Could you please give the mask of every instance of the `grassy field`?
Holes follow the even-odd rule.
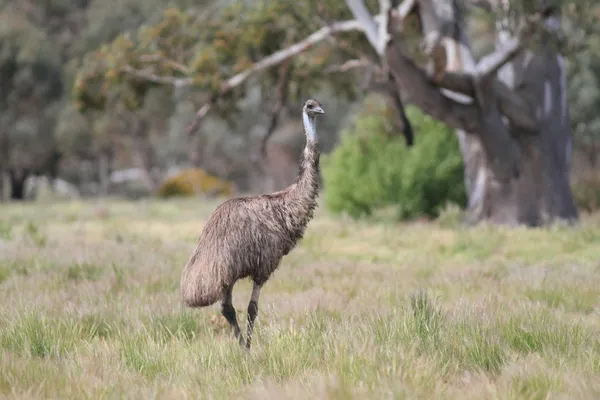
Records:
[[[233,340],[218,305],[202,310],[187,310],[181,306],[178,286],[181,271],[195,244],[204,220],[217,204],[188,200],[165,202],[85,202],[39,205],[0,205],[0,398],[165,398],[331,399],[366,398],[537,399],[557,398],[600,399],[600,217],[587,217],[579,227],[530,230],[481,227],[466,229],[454,224],[451,218],[431,223],[356,222],[330,217],[320,208],[300,246],[288,256],[263,289],[252,351],[248,353]],[[239,282],[234,292],[234,303],[244,327],[251,287],[250,282]]]

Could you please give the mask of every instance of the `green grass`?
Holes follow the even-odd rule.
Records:
[[[104,270],[103,268],[95,265],[86,263],[81,264],[77,263],[67,267],[66,274],[67,279],[76,281],[83,280],[91,280],[93,281],[99,279],[102,274],[103,274]]]
[[[289,255],[262,290],[252,351],[248,353],[237,345],[217,305],[199,310],[185,309],[180,302],[178,285],[181,270],[194,246],[204,221],[217,204],[180,199],[170,201],[49,203],[3,206],[0,232],[0,398],[249,398],[313,398],[317,399],[384,398],[503,399],[599,398],[600,386],[600,217],[587,215],[580,226],[525,230],[486,226],[467,229],[457,225],[456,209],[436,222],[400,224],[334,219],[320,208],[300,245]],[[244,332],[251,284],[243,280],[234,289],[234,303]]]

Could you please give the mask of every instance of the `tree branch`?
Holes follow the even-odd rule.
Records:
[[[410,147],[414,144],[414,133],[410,122],[406,114],[405,108],[398,91],[394,89],[394,91],[390,93],[391,99],[396,111],[400,118],[401,124],[401,129],[406,141],[407,146]]]
[[[153,63],[162,62],[166,64],[175,70],[187,75],[190,74],[190,69],[186,66],[178,62],[169,59],[165,57],[161,54],[152,54],[148,55],[142,55],[139,60],[144,63]]]
[[[524,18],[520,23],[515,37],[506,40],[502,48],[488,55],[484,56],[476,66],[476,76],[478,80],[487,80],[506,64],[512,60],[524,49],[527,41],[533,32],[533,27],[541,22],[544,17],[543,13],[538,12]]]
[[[366,7],[363,0],[345,0],[346,3],[356,20],[361,26],[370,44],[374,48],[378,55],[383,56],[387,42],[391,39],[391,33],[388,28],[390,24],[389,21],[391,17],[395,24],[401,24],[410,12],[414,9],[418,0],[405,0],[397,7],[393,9],[391,0],[379,0],[380,12],[378,15],[372,16]]]
[[[476,72],[475,72],[477,79],[486,80],[495,75],[497,71],[519,54],[524,47],[522,40],[518,37],[509,39],[501,49],[483,57],[476,66]]]
[[[533,112],[530,111],[530,105],[520,96],[500,81],[496,80],[493,85],[494,91],[497,96],[498,106],[501,112],[513,123],[517,126],[527,131],[535,132],[538,128],[538,122]]]
[[[285,105],[287,98],[288,89],[291,67],[291,60],[288,60],[280,65],[276,96],[276,101],[270,112],[270,122],[266,133],[261,140],[260,149],[260,153],[264,160],[267,155],[266,153],[268,141],[274,132],[278,124],[279,118],[281,111]]]
[[[324,71],[325,73],[342,72],[346,72],[353,69],[362,68],[370,66],[372,64],[368,60],[360,59],[352,59],[354,60],[349,60],[339,65],[331,65],[325,68]]]
[[[166,76],[158,75],[154,73],[147,70],[141,70],[134,68],[129,65],[127,65],[122,68],[122,71],[134,77],[151,82],[159,84],[167,85],[171,85],[176,87],[189,86],[193,84],[194,79],[190,77],[188,78],[178,78],[171,76]]]
[[[318,30],[310,35],[305,39],[285,49],[280,50],[264,58],[256,63],[248,69],[232,77],[222,84],[219,92],[224,93],[238,86],[246,80],[251,75],[262,70],[269,68],[282,62],[287,59],[305,51],[319,42],[325,39],[329,36],[336,33],[360,30],[364,29],[361,24],[354,20],[335,22]]]
[[[378,30],[378,26],[362,0],[344,0],[355,18],[356,22],[360,24],[369,42],[379,55],[382,55],[383,50],[380,46],[380,40]]]
[[[186,134],[191,135],[199,126],[201,121],[211,109],[214,103],[214,99],[202,105],[202,106],[196,113],[193,120],[189,125],[185,127]]]
[[[253,74],[274,66],[307,50],[316,44],[336,33],[354,31],[363,29],[362,25],[356,20],[349,20],[336,22],[322,28],[308,36],[303,40],[284,49],[278,51],[262,59],[244,71],[237,74],[227,80],[220,85],[219,91],[219,95],[225,94],[242,83]],[[154,83],[172,85],[178,87],[190,86],[194,84],[194,77],[179,78],[171,76],[166,76],[158,75],[147,70],[140,70],[127,65],[122,70],[131,75]]]
[[[392,17],[398,22],[403,22],[406,18],[413,10],[417,3],[417,0],[404,0],[397,8],[397,10],[393,10]]]
[[[378,30],[378,37],[376,50],[378,54],[383,54],[386,44],[390,37],[390,35],[387,30],[388,26],[390,11],[392,7],[391,0],[379,0],[381,20],[379,21]]]
[[[473,75],[469,73],[465,72],[445,72],[440,78],[440,79],[435,82],[438,87],[446,89],[473,97],[475,96],[475,92]]]
[[[492,12],[493,11],[493,7],[491,2],[489,1],[491,0],[469,0],[465,1],[470,5],[484,10],[488,12]]]
[[[189,134],[197,129],[202,119],[207,113],[218,98],[240,85],[253,74],[274,66],[303,52],[335,33],[362,30],[362,26],[355,20],[335,22],[316,31],[303,40],[284,49],[278,51],[260,60],[244,71],[235,75],[221,84],[218,92],[213,95],[210,101],[202,106],[198,111],[193,121],[186,127],[186,131]],[[183,86],[189,82],[180,80],[176,82]],[[190,77],[189,85],[194,82]]]
[[[428,79],[425,72],[420,68],[408,57],[404,55],[392,40],[386,45],[385,56],[398,90],[407,101],[421,108],[424,112],[454,128],[460,129],[470,132],[476,132],[480,121],[478,107],[473,104],[464,104],[443,95],[437,86]]]
[[[493,90],[497,98],[499,109],[508,119],[516,125],[531,132],[537,128],[537,121],[531,112],[529,111],[530,107],[526,101],[500,81],[496,79],[492,85]],[[437,84],[441,88],[461,93],[474,98],[476,96],[474,79],[472,75],[468,73],[456,72],[447,72]]]

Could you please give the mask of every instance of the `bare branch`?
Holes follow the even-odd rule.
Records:
[[[393,9],[391,0],[379,0],[380,10],[379,14],[372,16],[366,7],[363,0],[345,0],[346,3],[356,20],[361,26],[370,44],[381,57],[384,53],[386,45],[390,38],[388,30],[389,20],[390,16],[394,19],[394,23],[401,23],[414,8],[419,0],[404,0],[397,8]]]
[[[537,126],[537,122],[533,115],[527,102],[514,92],[499,80],[495,80],[492,85],[494,94],[497,98],[498,106],[501,112],[514,124],[527,131],[534,131]],[[468,73],[456,72],[447,72],[437,84],[441,88],[447,89],[464,94],[473,98],[476,96],[474,79],[472,75]]]
[[[527,131],[536,131],[538,128],[538,122],[533,112],[530,111],[530,106],[526,101],[500,81],[496,80],[493,85],[494,91],[497,96],[499,109],[509,120],[517,126]]]
[[[162,62],[166,64],[170,67],[177,71],[187,75],[190,74],[190,69],[186,66],[178,62],[169,59],[160,54],[151,54],[149,55],[144,55],[140,56],[140,61],[144,63],[153,63]]]
[[[359,30],[364,29],[358,21],[352,20],[335,22],[318,30],[310,35],[305,39],[285,49],[280,50],[254,64],[252,67],[232,77],[222,84],[220,88],[222,94],[238,86],[254,73],[269,68],[282,62],[285,60],[305,51],[319,42],[325,39],[329,36],[336,33]]]
[[[332,65],[325,68],[324,71],[325,73],[340,72],[346,72],[353,69],[362,68],[370,66],[372,64],[368,60],[360,59],[355,59],[353,60],[349,60],[339,65]]]
[[[379,55],[383,54],[383,50],[380,46],[380,41],[377,24],[362,0],[345,0],[346,3],[356,20],[356,22],[360,24],[369,42]]]
[[[405,138],[406,143],[408,147],[412,146],[414,143],[414,133],[410,122],[406,114],[404,105],[397,90],[390,93],[393,104],[399,117],[401,124],[401,130]]]
[[[362,30],[363,28],[361,24],[354,20],[343,21],[335,22],[318,30],[307,37],[303,40],[284,49],[278,51],[264,58],[256,63],[251,67],[242,72],[235,75],[221,84],[219,91],[219,95],[224,94],[243,83],[250,76],[255,73],[274,66],[305,51],[334,33]],[[194,84],[194,77],[179,78],[171,76],[162,76],[149,71],[136,69],[128,65],[123,67],[123,71],[133,76],[152,82],[160,84],[172,85],[178,87],[190,86]]]
[[[495,79],[492,86],[500,111],[514,124],[527,131],[534,131],[537,126],[537,122],[526,101],[500,81]],[[441,88],[450,90],[475,98],[476,95],[474,77],[469,73],[457,72],[446,72],[436,84]]]
[[[171,85],[177,87],[185,86],[189,86],[193,84],[193,78],[178,78],[171,76],[166,76],[158,75],[154,73],[147,70],[141,70],[134,68],[129,65],[127,65],[122,68],[122,71],[132,76],[148,81],[159,84],[167,85]]]
[[[495,79],[492,86],[493,91],[497,99],[499,109],[511,122],[523,129],[529,131],[535,130],[537,126],[537,122],[533,115],[527,102],[500,81]],[[468,73],[456,72],[447,72],[437,84],[441,88],[447,89],[464,94],[473,98],[476,96],[474,79],[472,75]]]
[[[291,67],[291,60],[288,59],[280,65],[275,104],[270,111],[270,122],[266,133],[261,140],[260,149],[260,153],[264,160],[267,157],[266,150],[268,141],[274,132],[278,124],[279,118],[281,111],[285,105],[287,98],[288,89]]]
[[[482,58],[476,67],[476,76],[478,80],[484,80],[489,78],[494,75],[501,68],[524,50],[526,42],[530,37],[533,31],[533,27],[541,22],[544,17],[542,13],[535,13],[523,19],[520,23],[515,37],[507,39],[502,48]]]
[[[185,129],[186,134],[190,135],[197,129],[200,124],[201,121],[211,109],[213,104],[213,101],[208,101],[210,102],[205,103],[196,113],[193,120]]]
[[[473,76],[469,73],[463,72],[445,72],[436,83],[439,87],[464,94],[471,97],[475,96],[475,92]]]
[[[378,37],[376,50],[378,54],[383,54],[386,44],[390,37],[387,29],[388,25],[389,13],[392,7],[391,0],[379,0],[381,20],[379,21],[378,28]]]
[[[467,4],[484,10],[488,12],[492,12],[494,7],[490,1],[491,0],[467,0]]]
[[[190,133],[196,130],[199,125],[201,120],[207,113],[218,98],[240,85],[253,74],[274,66],[303,52],[335,33],[358,30],[362,30],[362,26],[356,20],[347,20],[333,23],[316,31],[303,40],[288,47],[272,54],[255,63],[253,66],[222,83],[217,93],[213,95],[211,100],[200,108],[191,124],[186,127],[186,132]],[[178,84],[183,85],[188,83],[180,80]],[[189,84],[194,83],[191,80]]]
[[[412,11],[416,5],[417,4],[417,0],[405,0],[398,6],[397,10],[395,10],[393,14],[395,18],[396,19],[400,21],[404,21],[406,18]]]
[[[398,90],[403,96],[402,100],[415,105],[434,118],[444,122],[449,126],[471,132],[476,132],[480,121],[478,107],[474,104],[465,104],[454,100],[442,94],[438,87],[426,77],[426,73],[396,47],[395,41],[389,41],[386,47],[385,57],[391,71]]]
[[[507,63],[520,53],[524,46],[522,41],[519,37],[508,39],[503,48],[488,55],[483,57],[476,66],[476,76],[480,79],[486,79],[492,76]]]

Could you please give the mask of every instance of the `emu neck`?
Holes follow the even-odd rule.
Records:
[[[306,139],[306,145],[303,151],[300,163],[299,172],[295,185],[293,185],[290,194],[290,200],[298,208],[299,214],[302,214],[303,223],[307,223],[312,218],[314,209],[316,206],[316,199],[318,195],[319,183],[318,177],[320,154],[318,146],[318,139],[315,124],[315,118],[303,113],[303,122]]]
[[[306,138],[307,142],[318,143],[318,138],[316,130],[316,120],[314,116],[310,116],[305,112],[303,112],[303,125]]]

